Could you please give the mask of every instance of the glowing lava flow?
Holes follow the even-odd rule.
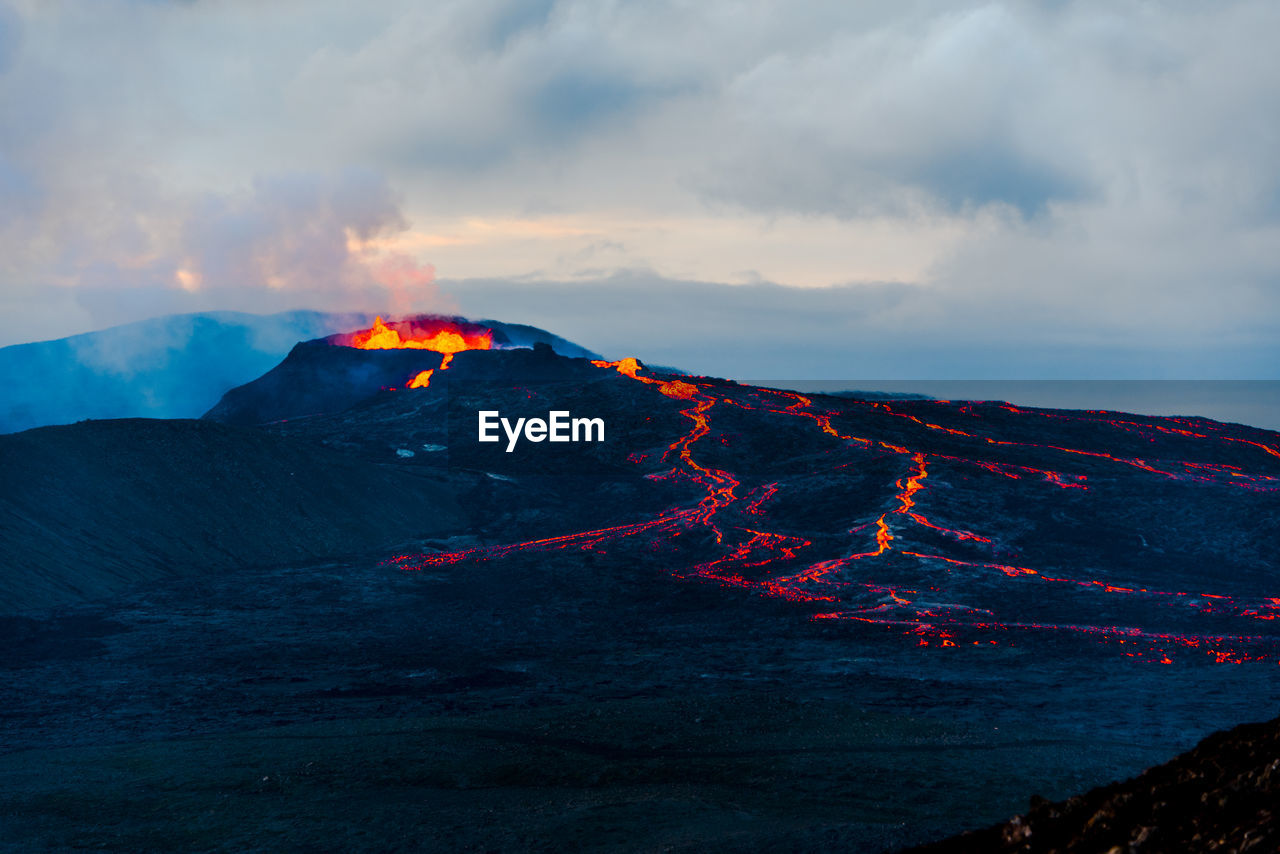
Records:
[[[408,349],[427,350],[443,354],[439,370],[447,369],[456,353],[471,350],[487,350],[493,348],[493,336],[491,330],[468,331],[458,324],[445,320],[434,322],[428,330],[421,332],[411,331],[408,338],[402,336],[398,329],[387,326],[379,315],[370,329],[355,333],[351,338],[350,347],[368,350],[391,349]],[[406,388],[427,388],[435,369],[421,371],[407,382]]]
[[[1104,452],[1025,442],[1004,441],[986,437],[982,440],[989,444],[1040,449],[1097,458],[1138,469],[1174,480],[1228,485],[1253,492],[1280,492],[1280,476],[1232,471],[1228,467],[1176,461],[1170,466],[1166,461],[1117,456]],[[1151,439],[1158,434],[1237,444],[1253,448],[1267,455],[1280,459],[1280,449],[1255,440],[1223,435],[1212,436],[1207,433],[1185,428],[1205,426],[1185,419],[1167,418],[1162,420],[1183,424],[1184,429],[1158,424],[1145,424],[1127,419],[1106,417],[1115,414],[1104,411],[1087,411],[1087,416],[1025,409],[1002,402],[997,408],[1013,414],[1105,426]],[[960,407],[960,412],[977,417],[974,406]],[[1221,424],[1208,429],[1221,432]]]
[[[666,381],[639,375],[641,367],[635,358],[630,357],[616,362],[592,361],[596,367],[611,368],[628,377],[649,384],[658,386],[658,391],[668,398],[693,401],[695,406],[681,410],[681,414],[692,422],[691,430],[670,444],[664,455],[664,460],[674,455],[683,465],[682,472],[705,488],[706,494],[689,518],[711,529],[718,545],[723,542],[724,534],[712,521],[719,511],[738,500],[735,491],[740,482],[726,471],[705,467],[693,460],[691,447],[710,432],[709,410],[718,402],[715,397],[700,393],[698,385],[680,380]]]
[[[689,427],[660,451],[636,450],[628,457],[636,466],[656,456],[673,468],[647,477],[684,479],[703,493],[694,503],[665,511],[647,520],[555,537],[448,553],[396,556],[390,563],[409,570],[566,549],[601,552],[638,537],[649,554],[659,554],[675,577],[707,581],[818,608],[811,618],[849,620],[904,632],[922,646],[1000,645],[1031,633],[1063,633],[1123,646],[1123,655],[1168,663],[1175,652],[1198,652],[1214,663],[1280,659],[1280,636],[1221,631],[1239,621],[1262,627],[1280,620],[1280,597],[1251,598],[1156,589],[1033,566],[991,536],[948,525],[922,507],[933,483],[952,489],[947,473],[970,471],[960,482],[992,476],[1053,486],[1064,501],[1090,498],[1086,474],[1046,470],[991,457],[1004,448],[1032,448],[1103,464],[1116,463],[1177,481],[1270,492],[1280,476],[1225,463],[1149,461],[1064,445],[1009,441],[939,424],[877,402],[849,401],[846,409],[823,410],[801,394],[694,378],[656,377],[634,358],[592,363],[650,387],[668,399],[686,404],[679,411]],[[723,432],[705,446],[702,441],[716,433],[713,414],[745,410],[798,426],[820,446],[808,459],[836,453],[850,459],[809,475],[838,479],[842,472],[889,464],[897,468],[892,495],[875,509],[842,524],[844,534],[767,530],[771,508],[791,486],[784,478],[746,485],[737,475],[707,462],[726,438]],[[1250,439],[1211,435],[1210,428],[1191,423],[1176,428],[1110,419],[1090,419],[1110,428],[1151,430],[1210,442],[1221,438],[1274,455],[1269,445]],[[1110,614],[1113,604],[1170,626],[1168,631],[1133,625],[1104,626],[1088,618],[1098,608]],[[841,424],[877,419],[892,421],[894,441],[849,435],[834,423],[838,415]],[[942,437],[946,454],[908,448],[911,432]],[[1216,631],[1190,631],[1196,620],[1207,620]],[[978,419],[972,405],[951,410]],[[964,601],[975,594],[992,598],[979,603]],[[1040,619],[1047,608],[1055,619]]]
[[[842,569],[853,561],[879,557],[890,551],[895,537],[890,528],[889,519],[892,515],[905,516],[918,524],[962,541],[967,540],[990,544],[991,540],[968,531],[952,529],[932,523],[922,514],[914,511],[916,504],[914,496],[924,488],[922,481],[929,476],[924,453],[916,452],[911,457],[913,468],[910,474],[896,482],[898,492],[895,496],[897,507],[880,515],[875,521],[875,550],[855,553],[841,558],[816,563],[802,572],[778,580],[781,585],[803,585],[815,582],[830,583],[832,574]]]

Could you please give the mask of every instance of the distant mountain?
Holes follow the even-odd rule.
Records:
[[[298,311],[263,316],[236,312],[221,312],[165,316],[62,339],[0,347],[0,432],[14,432],[40,426],[92,419],[135,417],[179,418],[200,416],[227,390],[269,370],[299,341],[369,324],[372,316]]]
[[[266,316],[235,312],[218,312],[161,317],[56,340],[0,347],[0,434],[79,420],[134,417],[197,418],[216,404],[225,392],[257,378],[277,365],[297,343],[370,326],[373,315],[293,311]],[[492,327],[504,345],[523,347],[546,341],[561,355],[579,357],[595,355],[566,340],[535,327],[484,320],[478,324]]]

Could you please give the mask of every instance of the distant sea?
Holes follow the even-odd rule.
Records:
[[[904,381],[900,380],[767,380],[752,384],[814,393],[861,392],[931,397],[946,400],[998,400],[1029,407],[1088,410],[1112,410],[1147,415],[1200,416],[1223,422],[1243,424],[1280,432],[1280,380],[937,380]]]

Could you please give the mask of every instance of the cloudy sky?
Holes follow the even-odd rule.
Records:
[[[1273,2],[695,2],[292,2],[0,0],[0,345],[61,336],[164,313],[216,309],[444,310],[541,325],[599,351],[744,378],[1280,377],[1280,5]]]

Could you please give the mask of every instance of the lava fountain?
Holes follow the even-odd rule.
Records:
[[[461,324],[450,320],[436,319],[428,323],[414,322],[401,323],[394,327],[385,324],[381,316],[377,316],[371,328],[353,334],[348,345],[358,349],[410,349],[427,350],[444,354],[439,370],[447,370],[455,353],[471,350],[487,350],[493,347],[493,331],[473,324]],[[423,370],[407,381],[406,388],[427,388],[434,371]]]

